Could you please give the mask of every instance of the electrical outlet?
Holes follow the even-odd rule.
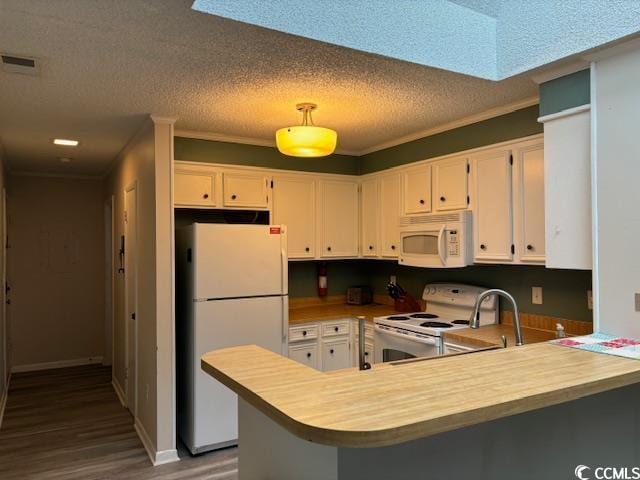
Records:
[[[540,305],[543,304],[543,291],[542,287],[532,287],[532,304]]]
[[[587,293],[587,300],[588,308],[589,310],[593,310],[593,295],[592,290],[588,290]]]
[[[396,275],[391,275],[390,278],[390,283],[395,284],[397,279]]]

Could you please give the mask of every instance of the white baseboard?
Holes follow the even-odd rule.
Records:
[[[158,451],[153,447],[153,443],[149,437],[144,427],[137,417],[135,420],[134,427],[151,461],[154,466],[175,462],[180,460],[177,453],[177,449]]]
[[[7,403],[9,387],[11,378],[11,372],[10,372],[7,378],[7,379],[4,392],[3,391],[2,396],[0,399],[0,428],[1,430],[5,409]]]
[[[118,381],[114,376],[111,383],[120,402],[123,407],[127,408],[126,397],[124,391]]]
[[[53,369],[77,366],[96,364],[101,364],[103,360],[103,356],[94,356],[96,357],[91,357],[58,361],[30,364],[12,366],[11,371],[13,373],[19,373]]]

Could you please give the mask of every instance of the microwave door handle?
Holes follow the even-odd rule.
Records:
[[[441,262],[443,266],[446,265],[446,260],[445,256],[443,243],[445,228],[444,224],[439,231],[438,236],[438,252]]]

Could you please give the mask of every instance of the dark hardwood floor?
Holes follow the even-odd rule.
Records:
[[[153,468],[133,426],[133,419],[127,410],[121,406],[111,385],[111,372],[109,367],[95,366],[83,366],[38,372],[17,374],[12,377],[7,405],[0,433],[0,480],[48,479],[82,480],[115,479],[202,480],[206,479],[237,480],[237,449],[228,449],[191,458],[186,452],[181,452],[181,461]]]

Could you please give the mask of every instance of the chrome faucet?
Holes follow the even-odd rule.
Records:
[[[478,295],[470,321],[470,327],[476,329],[480,327],[480,310],[482,301],[487,297],[491,295],[498,295],[509,300],[513,306],[513,320],[516,346],[520,346],[523,345],[523,341],[519,315],[517,304],[513,296],[504,290],[496,289],[489,289]]]

